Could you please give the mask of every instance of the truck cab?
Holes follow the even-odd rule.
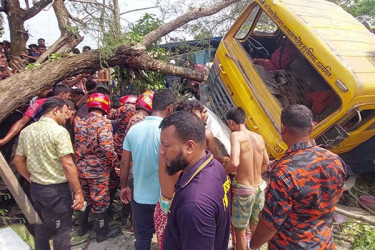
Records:
[[[226,111],[233,106],[241,106],[247,112],[247,125],[249,129],[262,135],[265,140],[268,151],[274,158],[279,158],[287,149],[280,136],[280,115],[283,107],[293,104],[302,104],[312,109],[315,124],[312,135],[318,144],[323,145],[338,154],[348,152],[375,135],[375,36],[358,21],[340,7],[330,2],[322,0],[254,0],[244,11],[223,38],[217,50],[208,81],[203,91],[207,99],[207,104],[221,119],[225,120]]]

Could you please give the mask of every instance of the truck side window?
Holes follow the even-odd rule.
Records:
[[[236,39],[241,40],[246,38],[249,32],[259,11],[259,5],[258,5],[254,7],[254,8],[251,12],[251,14],[250,14],[237,32],[235,36]]]

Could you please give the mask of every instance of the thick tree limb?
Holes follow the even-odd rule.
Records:
[[[33,7],[29,9],[23,11],[23,20],[25,20],[25,21],[33,17],[37,14],[44,8],[48,6],[49,4],[53,2],[53,0],[41,0],[32,5],[34,6]]]
[[[16,108],[21,104],[30,99],[38,93],[49,87],[54,83],[68,77],[83,73],[93,73],[101,68],[100,51],[94,50],[87,53],[83,53],[52,62],[46,62],[36,69],[30,70],[26,70],[11,77],[1,81],[0,88],[0,121],[4,119],[6,115]],[[187,77],[199,81],[203,81],[206,77],[197,71],[177,66],[170,64],[166,64],[151,57],[143,50],[139,50],[129,46],[121,46],[107,62],[108,66],[112,66],[123,65],[127,67],[136,67],[142,70],[151,71],[149,70],[158,71],[163,74]]]
[[[363,216],[359,215],[349,212],[346,211],[340,208],[336,207],[335,210],[338,213],[346,216],[352,218],[362,221],[369,224],[373,226],[375,226],[375,221],[367,218]]]
[[[209,7],[201,8],[189,12],[163,25],[154,31],[151,32],[144,37],[138,46],[146,48],[151,44],[172,31],[178,28],[191,21],[201,17],[212,15],[218,12],[232,4],[241,1],[239,0],[225,0]]]

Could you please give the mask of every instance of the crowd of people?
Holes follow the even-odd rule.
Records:
[[[35,98],[23,116],[11,128],[6,136],[0,139],[1,146],[19,134],[18,144],[13,161],[18,171],[30,184],[30,195],[32,203],[43,223],[35,226],[35,249],[50,249],[49,240],[53,238],[53,249],[71,249],[72,211],[78,209],[78,235],[86,235],[91,229],[96,233],[96,242],[101,242],[120,233],[120,227],[110,227],[113,204],[117,191],[123,204],[122,213],[124,224],[131,223],[136,236],[135,249],[150,249],[153,236],[156,232],[159,249],[228,249],[230,232],[235,249],[256,249],[267,242],[270,249],[334,249],[332,229],[334,209],[344,189],[344,180],[349,176],[349,169],[338,156],[316,145],[310,138],[313,126],[312,112],[304,105],[291,105],[282,110],[280,135],[289,148],[281,159],[270,162],[264,140],[259,134],[249,131],[246,126],[246,112],[240,107],[233,107],[226,112],[227,123],[231,131],[231,149],[228,155],[220,155],[212,132],[207,127],[207,108],[197,100],[185,100],[179,101],[172,90],[146,91],[137,97],[128,95],[121,98],[119,108],[111,109],[110,91],[104,86],[88,80],[85,84],[86,92],[59,82],[46,97],[45,92]]]
[[[11,55],[10,51],[11,43],[6,40],[0,43],[0,80],[6,79],[12,75],[12,74],[17,73],[25,69],[27,65],[32,63],[36,63],[39,57],[46,52],[48,48],[45,43],[45,38],[38,38],[37,43],[29,44],[25,50],[18,56]],[[65,85],[71,86],[75,86],[80,89],[86,93],[85,85],[87,81],[92,81],[104,83],[108,83],[109,79],[109,73],[108,69],[102,69],[93,75],[85,74],[79,74],[73,77],[69,77],[63,81]],[[82,53],[90,52],[91,48],[90,46],[83,46]],[[82,52],[78,48],[74,48],[71,53],[78,54]]]

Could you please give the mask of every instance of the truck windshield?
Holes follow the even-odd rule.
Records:
[[[250,60],[269,91],[277,101],[282,108],[291,104],[302,104],[310,108],[314,114],[314,120],[319,123],[335,111],[341,106],[341,101],[339,97],[336,93],[318,72],[284,34],[277,25],[263,10],[256,6],[236,33],[234,38],[240,44]]]

